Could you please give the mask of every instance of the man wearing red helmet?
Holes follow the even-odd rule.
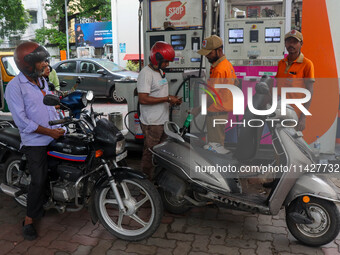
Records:
[[[165,140],[166,136],[164,132],[164,123],[169,120],[169,105],[178,105],[182,103],[181,99],[180,99],[175,96],[169,95],[168,81],[165,77],[164,69],[174,60],[175,54],[174,50],[170,44],[160,41],[155,43],[150,52],[150,64],[142,69],[138,77],[137,83],[137,87],[140,106],[140,118],[142,129],[144,136],[144,144],[143,155],[141,165],[142,171],[148,175],[151,181],[153,174],[152,155],[149,149]]]
[[[13,79],[9,83],[6,89],[5,96],[9,108],[12,114],[13,119],[19,130],[21,139],[21,151],[26,154],[31,180],[27,196],[27,212],[26,217],[23,223],[23,234],[25,239],[29,240],[33,240],[37,238],[37,234],[33,224],[33,219],[43,216],[43,203],[46,202],[45,193],[48,167],[47,162],[47,146],[53,139],[57,139],[65,133],[64,129],[51,127],[47,122],[58,119],[58,115],[54,107],[43,105],[43,96],[49,93],[47,83],[42,77],[44,70],[48,65],[45,61],[49,55],[45,48],[33,42],[24,42],[15,49],[14,56],[15,63],[21,72]]]

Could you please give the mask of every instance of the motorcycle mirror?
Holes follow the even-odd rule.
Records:
[[[66,87],[67,86],[67,82],[66,81],[62,81],[61,83],[60,81],[60,87]]]
[[[53,83],[49,82],[48,81],[48,86],[50,91],[54,91],[55,89],[55,85]]]
[[[60,100],[58,96],[49,94],[45,96],[44,95],[43,102],[44,104],[49,106],[53,106],[60,105]]]

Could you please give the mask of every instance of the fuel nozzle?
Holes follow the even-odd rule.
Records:
[[[181,130],[181,136],[183,136],[188,130],[190,126],[191,122],[192,121],[194,117],[193,114],[189,113],[185,121],[182,129]]]

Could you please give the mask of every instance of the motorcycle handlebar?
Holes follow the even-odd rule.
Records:
[[[67,117],[59,120],[50,121],[48,122],[50,126],[61,124],[66,124],[80,122],[80,120],[79,119],[75,119]]]
[[[69,120],[65,118],[63,119],[51,121],[48,122],[50,126],[61,124],[64,124],[69,121]]]

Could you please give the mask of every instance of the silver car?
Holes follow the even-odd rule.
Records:
[[[84,78],[78,87],[81,90],[92,90],[96,96],[112,98],[114,102],[119,103],[125,102],[125,98],[117,96],[115,89],[115,80],[123,78],[137,79],[139,73],[135,72],[129,71],[118,65],[106,59],[97,59],[93,58],[89,59],[82,58],[80,59],[71,59],[59,62],[53,65],[53,67],[57,72],[60,82],[64,81],[67,82],[67,86],[62,89],[64,90],[68,90],[72,88],[75,83],[78,76]]]

